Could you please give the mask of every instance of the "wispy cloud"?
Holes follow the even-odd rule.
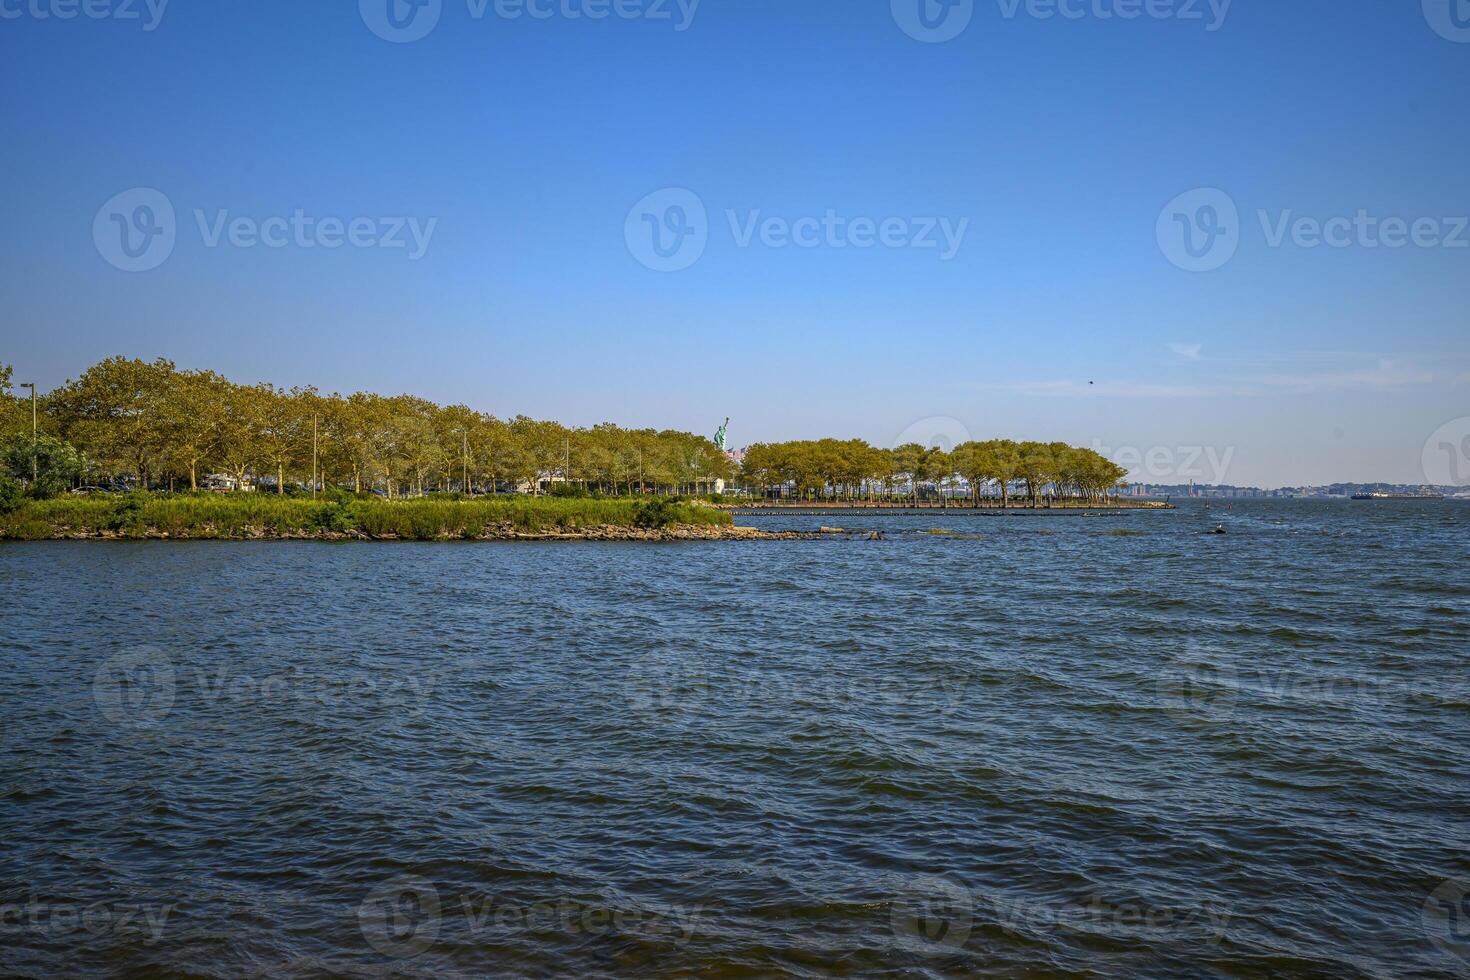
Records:
[[[984,389],[1007,391],[1019,394],[1037,396],[1072,397],[1096,396],[1142,398],[1183,398],[1242,393],[1234,387],[1191,384],[1174,384],[1120,380],[1105,380],[1092,382],[1058,379],[980,385]]]
[[[1355,388],[1384,389],[1429,385],[1460,384],[1470,382],[1470,371],[1430,367],[1414,362],[1382,359],[1373,367],[1306,373],[1264,375],[1254,380],[1261,384],[1278,388],[1288,388],[1306,392]]]
[[[1426,357],[1380,358],[1370,364],[1364,355],[1343,354],[1314,359],[1321,368],[1312,370],[1298,361],[1289,371],[1260,371],[1267,363],[1259,363],[1256,370],[1246,375],[1238,366],[1206,381],[1183,383],[1153,380],[1109,379],[1090,381],[1071,379],[1049,379],[983,384],[979,388],[1038,397],[1194,398],[1207,397],[1251,397],[1286,391],[1305,393],[1350,389],[1385,390],[1436,385],[1470,384],[1470,366],[1455,354],[1432,359]],[[1201,345],[1171,345],[1185,348],[1175,352],[1187,357],[1201,349]]]
[[[1178,355],[1189,360],[1199,360],[1201,356],[1202,344],[1197,343],[1193,344],[1188,344],[1177,342],[1172,342],[1167,345],[1169,350]]]

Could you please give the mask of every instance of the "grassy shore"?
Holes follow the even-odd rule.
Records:
[[[134,494],[30,500],[11,513],[0,515],[0,538],[26,540],[90,537],[216,539],[295,538],[402,540],[486,540],[561,536],[649,538],[717,537],[734,524],[729,514],[706,506],[664,499],[638,500],[559,499],[526,497],[388,500],[356,498],[321,500],[283,498],[262,494]]]

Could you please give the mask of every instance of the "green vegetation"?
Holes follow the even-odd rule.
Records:
[[[380,487],[391,499],[435,490],[540,492],[561,484],[573,484],[579,493],[611,495],[694,494],[710,492],[716,479],[733,477],[735,467],[710,439],[684,432],[624,429],[607,423],[582,430],[524,417],[502,420],[462,405],[442,406],[411,396],[321,394],[316,389],[237,384],[211,371],[180,370],[167,360],[148,362],[117,357],[105,360],[40,400],[40,430],[82,451],[81,477],[100,484],[125,479],[138,487],[199,490],[214,473],[226,487],[267,487],[281,497],[298,485],[344,486],[358,492]],[[9,369],[0,364],[0,442],[31,435],[30,402],[10,394]],[[22,475],[30,479],[28,450]]]
[[[676,525],[727,526],[733,522],[727,513],[669,497],[645,501],[535,498],[525,496],[484,499],[439,499],[387,500],[338,494],[331,499],[283,498],[268,494],[161,494],[138,492],[26,501],[0,517],[0,538],[35,539],[77,534],[140,537],[159,535],[195,538],[340,535],[417,540],[467,539],[524,534],[579,533],[604,527],[658,529]]]
[[[31,405],[12,394],[11,369],[0,364],[0,462],[36,499],[53,496],[68,485],[95,484],[174,490],[264,490],[285,499],[348,487],[354,494],[379,489],[387,498],[515,492],[594,502],[607,497],[693,496],[708,499],[721,480],[764,498],[874,500],[997,496],[1004,507],[1019,493],[1034,507],[1057,498],[1098,504],[1126,473],[1099,453],[1058,443],[1018,442],[1001,439],[967,442],[948,452],[913,444],[883,450],[860,440],[826,439],[751,445],[739,466],[705,437],[672,430],[629,430],[607,423],[581,429],[519,416],[506,421],[461,405],[442,406],[409,395],[323,394],[314,389],[237,384],[211,371],[179,370],[169,360],[143,361],[114,357],[102,362],[38,400],[38,439],[31,441]]]
[[[860,440],[824,440],[753,445],[747,449],[743,464],[743,476],[766,493],[790,491],[803,498],[871,499],[897,497],[903,490],[916,499],[923,484],[942,494],[952,495],[957,477],[966,480],[973,504],[990,488],[1008,505],[1014,487],[1019,484],[1033,507],[1045,496],[1097,502],[1118,485],[1127,471],[1095,452],[1058,443],[1015,442],[1010,440],[970,441],[948,452],[911,443],[891,450],[877,449]]]

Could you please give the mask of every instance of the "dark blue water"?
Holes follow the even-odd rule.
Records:
[[[1457,976],[1470,972],[1470,671],[1470,507],[1462,502],[1282,502],[1104,516],[758,518],[762,526],[886,528],[889,539],[659,544],[36,543],[0,545],[0,972],[8,974],[562,976]]]

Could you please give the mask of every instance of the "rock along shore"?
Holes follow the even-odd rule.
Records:
[[[448,541],[644,541],[797,540],[821,538],[819,533],[787,531],[771,532],[748,527],[700,525],[673,525],[663,528],[642,528],[613,525],[604,525],[573,531],[529,531],[508,525],[487,528],[475,537],[445,535],[427,540]],[[57,528],[50,540],[238,540],[395,541],[423,540],[391,534],[374,536],[359,532],[280,532],[263,528],[246,528],[243,533],[225,534],[205,525],[197,530],[174,533],[152,529],[136,532],[99,531],[89,533]]]

